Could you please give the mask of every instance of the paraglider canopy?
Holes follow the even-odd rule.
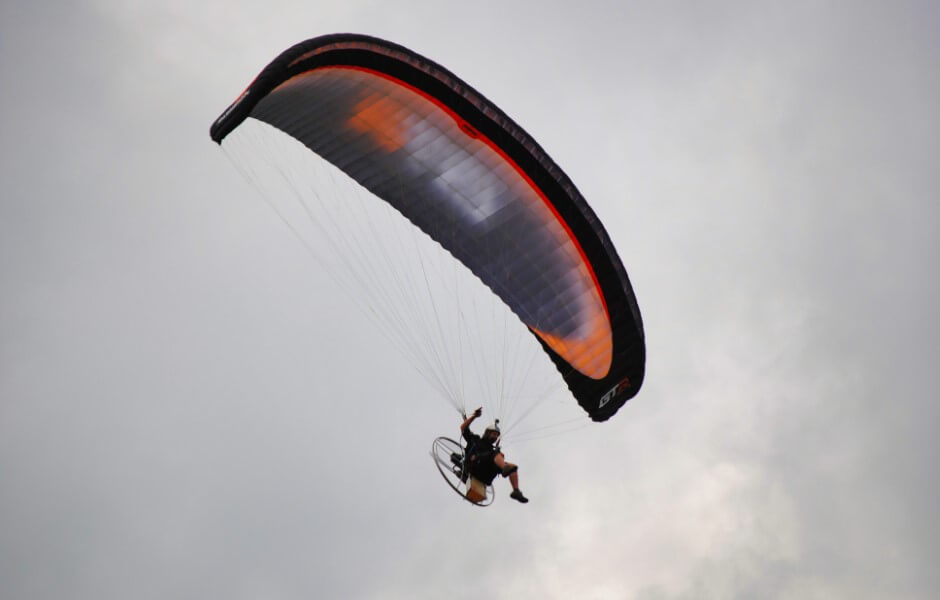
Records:
[[[526,325],[559,370],[575,398],[594,421],[605,421],[638,392],[644,376],[645,348],[642,321],[627,274],[602,224],[567,175],[519,125],[472,87],[441,66],[397,44],[364,35],[338,34],[309,39],[285,51],[267,66],[211,127],[211,138],[219,143],[250,116],[283,131],[341,170],[390,205],[472,271]]]

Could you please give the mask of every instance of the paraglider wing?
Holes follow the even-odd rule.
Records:
[[[218,143],[250,116],[292,136],[390,205],[459,260],[508,305],[538,339],[563,376],[574,397],[595,421],[605,421],[639,390],[644,376],[645,346],[641,317],[627,274],[603,226],[569,178],[521,127],[474,89],[441,66],[401,46],[363,35],[337,34],[310,39],[287,50],[269,64],[211,127],[211,137]]]

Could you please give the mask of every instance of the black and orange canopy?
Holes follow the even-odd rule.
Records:
[[[399,45],[363,35],[337,34],[310,39],[287,50],[270,63],[211,127],[211,138],[219,143],[248,117],[263,121],[295,138],[388,203],[470,269],[527,325],[556,365],[581,406],[597,421],[606,420],[639,391],[644,376],[645,344],[641,318],[628,276],[602,224],[569,178],[521,127],[485,97],[443,67]]]

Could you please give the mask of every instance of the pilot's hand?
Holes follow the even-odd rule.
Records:
[[[482,414],[482,407],[480,407],[476,409],[473,414],[474,417],[480,417]]]

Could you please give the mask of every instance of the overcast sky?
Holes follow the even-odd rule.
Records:
[[[0,6],[0,595],[6,599],[401,598],[932,598],[940,594],[937,399],[940,190],[940,11],[933,2],[417,2],[51,1],[5,0]],[[605,223],[631,276],[644,317],[649,355],[645,387],[612,421],[567,435],[508,448],[532,503],[517,505],[499,480],[495,505],[480,511],[448,492],[426,455],[433,436],[454,433],[456,415],[370,331],[208,137],[208,126],[273,56],[299,40],[345,30],[396,41],[447,66],[520,122],[565,169]]]

